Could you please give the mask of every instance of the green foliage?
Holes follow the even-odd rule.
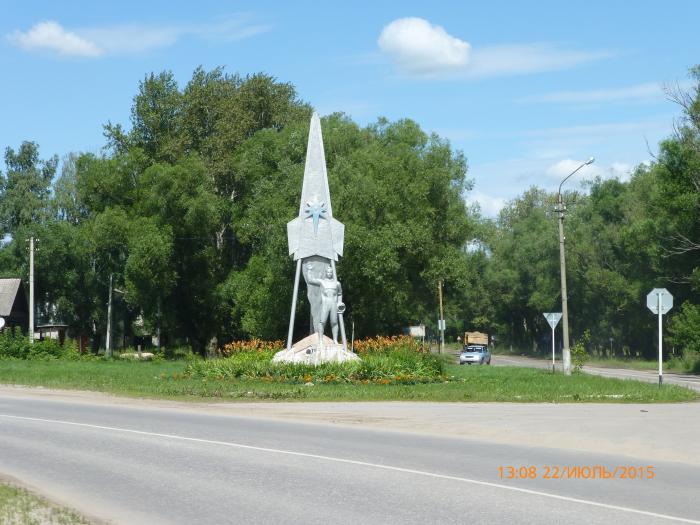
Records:
[[[45,220],[48,214],[48,200],[50,193],[50,185],[56,170],[58,158],[54,157],[46,161],[40,161],[39,156],[39,147],[36,143],[24,141],[16,152],[10,146],[5,149],[5,159],[6,171],[5,175],[0,174],[0,224],[2,228],[3,234],[13,234],[18,228]]]
[[[681,305],[678,312],[671,316],[668,326],[668,334],[667,338],[670,343],[679,349],[700,353],[700,306],[686,302]]]
[[[311,108],[297,97],[294,87],[263,73],[244,77],[198,68],[184,87],[179,86],[171,72],[148,74],[139,85],[131,110],[131,130],[109,123],[105,127],[107,155],[73,154],[67,157],[50,199],[49,185],[57,162],[39,160],[35,143],[24,143],[17,154],[9,148],[6,155],[7,174],[0,210],[7,209],[7,228],[36,230],[44,243],[37,259],[37,298],[53,306],[75,334],[104,334],[109,281],[113,280],[115,321],[123,323],[128,336],[134,319],[143,319],[142,329],[152,332],[158,327],[174,341],[188,341],[200,354],[215,336],[221,342],[243,337],[281,338],[285,335],[294,268],[287,255],[286,223],[297,214]],[[436,135],[427,135],[413,120],[379,121],[363,129],[340,113],[323,118],[324,143],[336,216],[346,224],[346,255],[337,268],[346,290],[347,320],[356,321],[357,336],[399,332],[406,325],[434,318],[437,280],[443,279],[448,318],[461,330],[464,310],[475,311],[472,292],[481,280],[463,248],[477,229],[476,218],[465,208],[464,195],[470,188],[464,156]],[[19,235],[0,251],[0,270],[9,275],[27,275],[26,254]],[[308,312],[300,301],[297,330],[308,325]]]
[[[583,335],[570,349],[571,363],[575,372],[580,372],[585,363],[590,359],[590,356],[586,349],[586,345],[590,342],[590,332],[586,330]]]
[[[312,365],[282,363],[276,364],[271,362],[274,351],[251,351],[247,352],[237,352],[224,359],[191,362],[185,370],[185,377],[219,380],[245,380],[258,379],[266,381],[297,384],[314,383],[365,383],[388,384],[413,384],[439,381],[443,379],[444,369],[444,361],[437,356],[409,351],[378,352],[364,355],[360,362],[324,363],[316,366]]]
[[[651,164],[638,166],[629,181],[596,179],[588,184],[589,193],[571,192],[563,195],[567,210],[565,225],[569,319],[573,338],[589,329],[591,349],[608,349],[612,337],[616,353],[626,347],[635,355],[652,358],[656,351],[653,342],[655,320],[644,307],[644,298],[651,288],[662,286],[670,290],[678,305],[687,300],[697,304],[697,293],[700,289],[700,270],[697,255],[700,244],[700,140],[700,120],[697,116],[700,105],[700,78],[696,67],[692,73],[696,86],[675,96],[683,112],[677,134],[661,143],[658,157]],[[557,232],[557,214],[553,212],[556,195],[532,188],[504,208],[494,230],[486,230],[484,240],[491,255],[484,272],[492,306],[485,309],[492,328],[503,342],[510,342],[520,347],[530,344],[542,346],[548,329],[541,312],[560,310]]]
[[[668,360],[668,367],[677,370],[688,373],[700,374],[700,352],[689,350],[683,350],[680,356],[675,356]]]
[[[498,228],[490,241],[492,256],[486,268],[487,300],[494,301],[495,316],[500,322],[499,335],[516,344],[539,338],[550,330],[542,316],[542,312],[555,311],[559,296],[559,264],[556,225],[550,212],[554,204],[554,197],[537,188],[531,188],[522,197],[511,202],[502,210],[498,222]]]
[[[468,257],[462,250],[476,224],[466,213],[462,194],[469,188],[464,158],[436,136],[428,136],[412,121],[404,120],[393,123],[383,120],[363,130],[342,114],[334,114],[322,121],[330,188],[335,206],[334,213],[346,225],[345,256],[338,264],[339,277],[349,292],[345,298],[349,316],[362,321],[356,324],[359,336],[381,333],[397,333],[405,324],[432,318],[436,302],[435,291],[439,277],[446,282],[447,304],[456,309],[465,304],[462,291],[469,287]],[[240,325],[247,336],[256,336],[268,329],[278,337],[283,333],[284,321],[270,329],[264,325],[286,318],[291,289],[280,284],[290,280],[294,270],[287,257],[285,223],[298,213],[298,202],[303,174],[308,122],[304,120],[281,131],[265,130],[256,134],[243,144],[236,156],[237,171],[246,182],[245,207],[235,229],[238,239],[251,248],[252,255],[245,267],[233,270],[220,292],[232,306],[230,312],[233,322]],[[300,318],[300,325],[308,324],[308,314],[304,309]]]
[[[673,359],[675,365],[688,372],[700,373],[700,307],[689,302],[685,302],[676,314],[671,317],[668,327],[668,334],[667,338],[668,342],[676,348],[680,350],[681,356]]]
[[[24,359],[29,360],[49,360],[58,359],[73,360],[80,359],[83,357],[78,353],[77,346],[74,341],[68,340],[62,346],[58,341],[50,339],[37,340],[30,344],[28,337],[24,336],[20,331],[6,329],[0,332],[0,358]]]
[[[162,331],[171,345],[186,344],[202,355],[207,346],[244,338],[280,339],[286,335],[294,267],[287,254],[286,223],[297,214],[311,107],[299,99],[294,87],[262,73],[245,77],[199,67],[182,87],[171,72],[149,73],[139,84],[132,104],[130,130],[109,122],[105,127],[107,146],[103,154],[70,154],[64,161],[60,177],[54,180],[58,159],[41,160],[37,143],[23,142],[17,150],[6,148],[4,173],[0,175],[0,223],[7,240],[0,248],[0,275],[27,278],[26,236],[40,237],[36,261],[36,296],[40,307],[52,306],[73,335],[92,335],[97,345],[105,331],[108,282],[114,281],[114,320],[126,337]],[[464,155],[439,136],[426,134],[415,121],[381,119],[363,128],[340,112],[323,118],[324,143],[335,216],[346,224],[345,255],[337,265],[344,286],[347,324],[354,322],[356,336],[399,333],[407,325],[422,323],[435,328],[438,282],[442,280],[448,339],[472,328],[497,335],[499,343],[542,347],[550,332],[541,312],[560,310],[556,195],[535,187],[507,204],[496,222],[480,220],[478,208],[468,208],[463,200],[472,187]],[[643,306],[644,296],[653,286],[667,286],[679,304],[698,304],[700,222],[700,67],[690,70],[695,86],[674,96],[682,111],[675,134],[662,142],[654,162],[637,167],[629,181],[596,179],[584,190],[564,193],[567,212],[565,225],[571,336],[575,339],[589,330],[591,351],[607,348],[612,337],[614,350],[653,358],[654,319]],[[672,313],[669,338],[690,361],[698,350],[695,307]],[[299,300],[296,332],[308,328],[308,308]]]

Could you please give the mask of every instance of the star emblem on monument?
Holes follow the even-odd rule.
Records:
[[[306,202],[306,207],[304,211],[305,219],[312,219],[314,228],[314,234],[318,234],[318,228],[319,220],[323,219],[327,220],[327,210],[325,202],[319,202],[315,196],[314,201]]]

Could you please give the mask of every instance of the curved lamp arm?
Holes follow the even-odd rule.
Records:
[[[582,168],[587,165],[591,164],[595,161],[594,157],[590,157],[587,161],[583,163],[579,166],[572,172],[566,177],[562,180],[559,186],[558,194],[560,197],[561,193],[562,184]]]

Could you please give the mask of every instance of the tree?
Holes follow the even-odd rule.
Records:
[[[437,279],[445,279],[456,304],[468,282],[467,256],[463,249],[475,227],[467,217],[463,196],[469,187],[464,158],[438,137],[426,135],[414,122],[407,120],[391,123],[382,119],[376,124],[362,129],[340,113],[323,119],[324,140],[334,216],[346,224],[345,256],[338,264],[338,273],[346,291],[347,317],[355,319],[358,335],[399,332],[407,324],[435,318]],[[288,315],[293,267],[287,255],[285,223],[297,214],[304,167],[308,122],[288,125],[281,131],[267,130],[258,132],[242,146],[237,155],[236,170],[247,182],[250,198],[234,231],[240,242],[252,249],[251,265],[232,271],[223,292],[232,308],[230,314],[244,326],[246,335],[255,335],[261,324],[257,317],[247,317],[241,305],[264,304],[280,337]],[[299,328],[308,325],[308,312],[300,305]]]
[[[532,187],[518,198],[508,203],[499,215],[496,232],[490,242],[491,262],[486,269],[486,278],[488,293],[495,299],[496,321],[495,326],[500,332],[501,339],[519,345],[534,344],[549,331],[542,316],[543,312],[556,311],[560,300],[559,281],[559,260],[555,220],[551,213],[556,197],[541,189]]]
[[[13,234],[18,228],[44,222],[48,215],[48,200],[50,193],[50,185],[56,170],[58,160],[56,156],[44,161],[39,159],[39,148],[36,143],[24,141],[16,152],[8,146],[5,151],[5,158],[6,172],[4,176],[0,175],[0,222],[2,226],[4,235]]]

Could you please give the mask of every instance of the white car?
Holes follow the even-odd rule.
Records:
[[[470,365],[474,363],[479,364],[485,364],[489,365],[491,361],[491,354],[486,346],[480,345],[469,345],[464,348],[459,357],[459,365],[468,364]]]

